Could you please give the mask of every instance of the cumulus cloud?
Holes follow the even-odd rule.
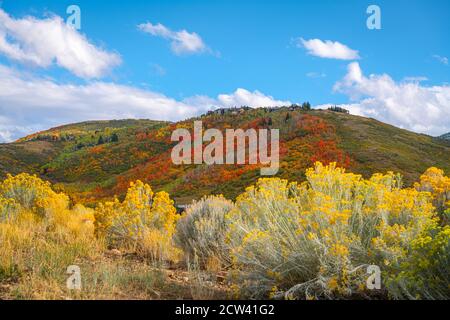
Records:
[[[204,96],[196,96],[184,99],[180,101],[166,96],[160,93],[133,87],[106,82],[95,82],[84,85],[59,84],[51,80],[26,74],[0,64],[0,141],[10,141],[34,132],[63,124],[89,120],[99,120],[133,118],[147,118],[157,120],[167,120],[174,121],[196,116],[214,108],[247,105],[255,107],[288,104],[288,102],[276,100],[257,91],[251,92],[244,89],[238,89],[232,94],[222,94],[215,98]]]
[[[323,58],[335,59],[346,60],[351,60],[360,59],[358,51],[351,49],[345,45],[340,43],[336,41],[334,42],[329,40],[323,41],[319,39],[315,39],[307,40],[300,38],[297,42],[297,46],[306,48],[309,54],[315,56]]]
[[[150,22],[138,25],[138,29],[142,31],[150,34],[154,36],[158,36],[171,41],[171,49],[174,53],[178,55],[199,53],[203,52],[208,51],[207,47],[200,36],[194,32],[190,33],[184,29],[180,31],[173,31],[163,25],[159,23],[155,25]]]
[[[27,17],[20,19],[15,19],[11,17],[4,11],[0,8],[0,53],[6,56],[10,59],[23,63],[45,68],[55,64],[70,71],[78,77],[87,78],[97,78],[102,76],[106,73],[113,67],[121,63],[121,59],[117,54],[108,52],[98,48],[88,41],[85,37],[72,27],[68,26],[60,17],[54,16],[44,19],[37,19],[33,17]]]
[[[375,118],[381,121],[389,123],[399,127],[418,132],[434,135],[439,135],[450,131],[450,86],[446,85],[429,87],[420,85],[419,81],[411,82],[403,82],[397,83],[388,74],[364,76],[359,64],[356,62],[349,64],[346,76],[340,81],[335,84],[334,90],[340,92],[347,94],[354,103],[342,106],[349,109],[352,113]]]
[[[230,94],[220,94],[217,99],[219,105],[227,107],[240,106],[252,106],[265,107],[286,105],[290,105],[292,103],[288,101],[275,100],[272,96],[267,96],[257,90],[252,92],[241,88],[238,88],[234,93]]]

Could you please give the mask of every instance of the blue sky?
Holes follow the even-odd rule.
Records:
[[[39,83],[50,81],[56,88],[71,85],[91,92],[83,98],[95,108],[98,97],[93,86],[103,84],[113,85],[128,90],[139,90],[137,95],[157,94],[171,101],[149,111],[133,105],[123,107],[132,111],[120,113],[115,104],[109,114],[107,102],[97,108],[104,108],[98,113],[83,112],[88,108],[83,104],[77,112],[76,106],[64,113],[65,105],[43,94],[33,99],[40,102],[31,112],[35,120],[29,120],[26,114],[33,106],[27,105],[23,98],[15,100],[3,89],[3,96],[0,88],[0,133],[0,140],[10,140],[30,131],[67,122],[103,117],[149,117],[161,115],[163,120],[176,120],[208,109],[208,105],[228,106],[224,101],[235,103],[244,101],[264,103],[270,99],[276,102],[299,102],[308,101],[317,106],[331,103],[347,106],[353,113],[376,118],[410,130],[436,135],[450,130],[449,56],[450,2],[445,0],[425,1],[349,1],[154,1],[46,0],[2,0],[0,8],[8,16],[2,20],[5,25],[4,39],[11,45],[16,45],[27,55],[44,53],[34,43],[45,43],[52,32],[15,34],[6,24],[17,24],[33,17],[32,22],[59,17],[63,20],[67,19],[66,8],[74,3],[81,8],[81,28],[78,32],[87,44],[106,54],[111,59],[106,72],[102,69],[86,76],[77,71],[74,66],[61,65],[58,54],[68,55],[66,46],[61,51],[57,45],[49,45],[54,52],[54,63],[30,62],[28,58],[11,52],[12,46],[0,50],[0,66],[4,67],[2,80],[10,84],[10,76],[17,83]],[[325,58],[308,51],[307,45],[298,39],[324,41],[329,40],[357,53],[358,57],[353,59]],[[191,51],[177,51],[170,45],[174,40],[166,35],[171,32],[172,37],[183,30],[201,40],[200,47]],[[382,30],[369,30],[366,26],[367,6],[377,4],[381,10]],[[424,110],[432,116],[425,119],[411,115],[420,111],[421,105],[429,105],[430,110]],[[53,114],[44,114],[49,105],[59,109]],[[150,22],[151,33],[137,27]],[[159,23],[165,28],[163,32],[156,32],[154,28]],[[352,78],[352,73],[362,72],[362,78]],[[0,41],[2,38],[2,22],[0,18]],[[177,113],[170,109],[187,108]],[[261,99],[254,100],[254,93]]]

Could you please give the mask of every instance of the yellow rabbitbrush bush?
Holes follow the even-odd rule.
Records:
[[[176,260],[179,253],[177,249],[172,246],[172,236],[174,232],[177,216],[173,201],[166,192],[159,192],[154,194],[150,186],[138,180],[134,183],[131,183],[123,203],[116,199],[110,202],[101,203],[97,206],[95,215],[96,219],[96,230],[98,235],[105,238],[110,245],[121,248],[134,250],[157,261],[168,260]]]
[[[20,205],[24,209],[32,212],[41,217],[52,214],[54,211],[67,208],[68,202],[68,197],[61,193],[57,193],[52,190],[49,182],[42,180],[35,175],[31,175],[24,173],[14,176],[8,174],[6,179],[0,184],[0,197],[11,200]]]
[[[96,256],[100,252],[101,246],[96,240],[94,234],[92,210],[83,207],[79,204],[70,210],[67,196],[53,191],[50,184],[36,177],[24,173],[14,177],[9,175],[0,185],[0,241],[1,245],[0,256],[0,280],[11,279],[20,287],[28,288],[28,294],[16,293],[22,298],[39,298],[34,294],[40,294],[33,287],[33,283],[44,282],[52,278],[52,282],[60,283],[60,287],[51,289],[57,291],[64,291],[65,268],[79,260]]]
[[[412,249],[409,255],[400,266],[398,272],[394,272],[389,275],[385,282],[392,297],[402,299],[417,299],[446,300],[450,298],[450,226],[438,226],[437,224],[430,227],[426,232],[416,239],[412,241],[411,245]]]
[[[20,210],[20,205],[13,199],[6,199],[0,196],[0,222],[8,222],[12,221],[16,219]]]
[[[433,202],[435,206],[438,211],[442,216],[447,223],[450,222],[450,177],[445,176],[443,170],[434,167],[430,167],[420,178],[419,183],[415,183],[415,188],[420,191],[427,191],[431,193],[433,198]]]
[[[315,167],[306,171],[307,182],[300,185],[279,179],[261,179],[237,198],[236,206],[227,217],[231,224],[227,237],[236,271],[235,276],[243,283],[242,294],[253,297],[265,297],[270,291],[272,297],[303,298],[366,297],[372,293],[366,291],[366,267],[374,263],[386,270],[397,267],[408,255],[412,242],[435,222],[429,194],[412,189],[400,189],[401,183],[399,176],[389,173],[385,175],[377,174],[367,181],[358,175],[348,173],[332,164],[325,166],[317,162]]]
[[[88,209],[81,205],[77,205],[70,209],[69,206],[69,198],[64,194],[53,191],[49,182],[42,180],[36,176],[23,173],[16,176],[8,175],[6,179],[0,184],[0,221],[13,223],[21,215],[32,215],[39,222],[43,222],[51,231],[63,229],[62,233],[67,232],[77,237],[83,235],[93,235],[93,225],[94,217],[93,210]]]

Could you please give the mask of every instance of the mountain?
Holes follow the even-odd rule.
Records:
[[[439,139],[450,140],[450,132],[445,134],[444,134],[440,136],[439,135]]]
[[[366,177],[376,172],[394,171],[403,174],[405,185],[411,185],[428,167],[436,166],[450,173],[450,144],[443,140],[397,128],[376,120],[327,110],[315,110],[305,111],[295,107],[250,109],[246,108],[218,110],[199,117],[175,123],[145,120],[92,121],[62,126],[28,136],[10,144],[0,144],[0,174],[26,172],[35,173],[56,184],[56,188],[66,191],[76,201],[91,204],[100,199],[112,198],[116,195],[122,197],[130,182],[137,179],[150,183],[154,190],[166,190],[182,205],[207,194],[223,194],[231,199],[260,177],[260,167],[256,165],[174,165],[170,159],[171,150],[176,143],[171,141],[172,131],[177,128],[192,129],[194,120],[202,120],[204,128],[217,128],[223,130],[227,128],[280,128],[280,169],[277,176],[291,180],[304,181],[304,171],[316,161],[328,162],[332,161]]]

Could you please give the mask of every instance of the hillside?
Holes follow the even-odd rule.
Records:
[[[202,120],[205,128],[280,128],[280,169],[277,176],[291,180],[304,181],[304,171],[316,161],[328,162],[335,161],[354,172],[369,176],[375,172],[395,171],[403,174],[405,184],[410,185],[430,166],[440,167],[448,174],[450,170],[450,146],[446,141],[400,129],[375,120],[342,113],[322,110],[304,111],[297,108],[271,108],[219,110],[197,118],[175,123],[145,120],[92,121],[58,127],[31,135],[9,144],[0,144],[0,174],[25,172],[38,174],[69,194],[74,200],[89,204],[101,198],[111,198],[115,195],[124,196],[130,181],[140,179],[151,184],[154,189],[168,191],[181,205],[206,194],[221,194],[233,198],[259,177],[259,167],[255,165],[238,166],[224,165],[219,166],[193,165],[175,166],[170,159],[170,152],[175,143],[170,141],[172,130],[181,127],[191,129],[194,120]]]

